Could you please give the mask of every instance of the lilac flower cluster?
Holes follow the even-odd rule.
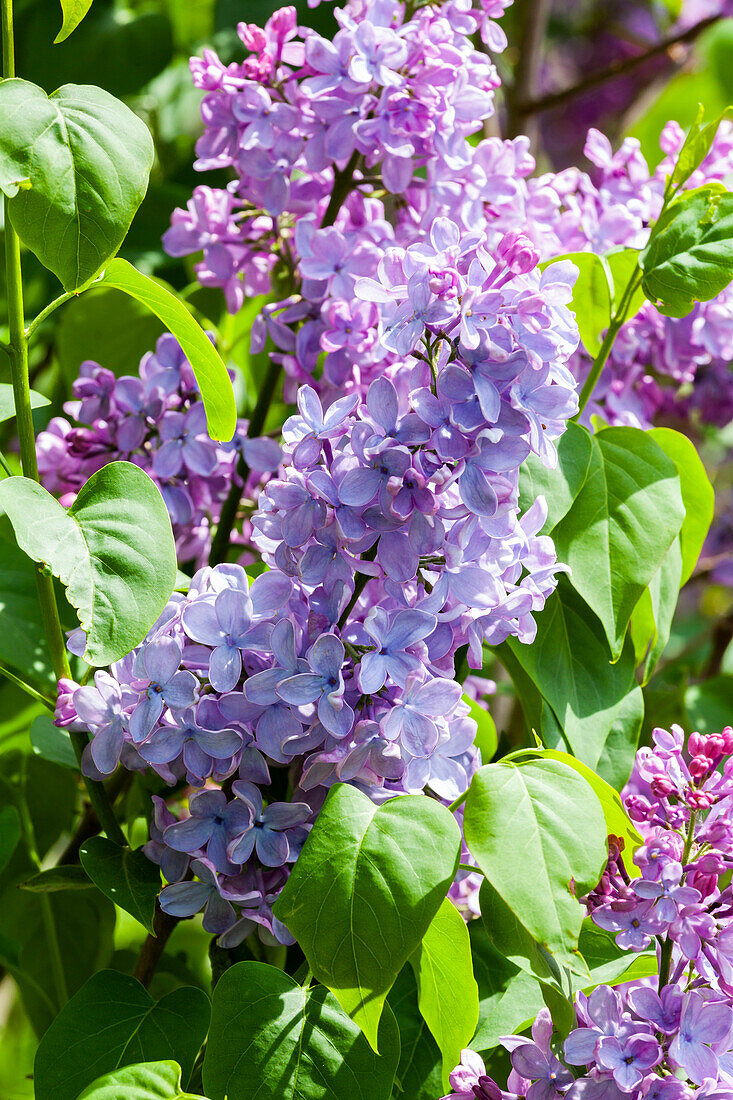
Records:
[[[682,728],[676,727],[653,730],[654,747],[640,749],[623,797],[625,808],[641,833],[643,844],[633,854],[634,869],[625,867],[622,841],[609,837],[609,862],[600,883],[585,900],[594,923],[615,933],[618,946],[631,952],[657,947],[659,978],[632,981],[615,989],[605,985],[575,996],[577,1026],[564,1041],[561,1060],[552,1037],[552,1022],[546,1009],[539,1013],[532,1030],[532,1041],[518,1035],[500,1040],[509,1051],[513,1069],[504,1092],[487,1075],[482,1061],[473,1051],[464,1051],[461,1065],[451,1074],[452,1100],[471,1098],[550,1100],[622,1100],[622,1096],[659,1100],[691,1100],[693,1095],[733,1098],[733,890],[729,882],[733,859],[733,728],[709,735],[691,734],[686,744]]]
[[[193,372],[174,336],[166,333],[158,339],[155,352],[142,357],[137,375],[117,377],[109,370],[90,360],[81,364],[80,373],[73,385],[74,399],[63,406],[69,419],[54,417],[37,439],[38,466],[44,486],[68,506],[89,477],[111,461],[128,460],[146,471],[159,487],[172,520],[178,558],[182,562],[205,560],[211,535],[234,474],[238,451],[244,449],[251,469],[257,471],[252,480],[255,487],[263,472],[277,469],[281,454],[274,440],[246,440],[241,424],[232,444],[215,443],[207,433],[205,411]]]

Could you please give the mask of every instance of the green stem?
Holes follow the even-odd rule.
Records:
[[[22,470],[25,477],[40,483],[36,454],[35,435],[30,397],[28,350],[28,338],[25,328],[20,240],[12,225],[9,212],[9,199],[4,197],[5,226],[6,290],[7,295],[11,372]],[[44,564],[36,564],[36,584],[46,638],[56,679],[72,678],[61,624],[52,575]],[[83,777],[89,797],[109,838],[123,844],[127,843],[109,802],[103,784]],[[15,76],[13,20],[13,0],[1,0],[2,49],[3,75],[7,78]],[[84,734],[71,734],[72,741],[81,767],[81,753],[87,740]]]
[[[581,390],[579,398],[579,411],[573,419],[577,420],[587,405],[609,356],[616,338],[626,320],[631,299],[637,288],[640,277],[638,265],[634,270],[622,296],[619,306],[613,317],[598,354],[593,363],[589,374]]]
[[[42,918],[49,954],[54,985],[59,1009],[63,1008],[69,998],[65,974],[50,895],[42,891],[39,897]],[[29,857],[37,871],[41,871],[42,867],[41,860],[37,849],[35,832],[24,793],[18,802],[18,807],[23,834]]]
[[[26,338],[29,340],[41,324],[58,308],[73,297],[77,296],[78,292],[66,292],[58,297],[43,309],[29,325],[26,330]]]
[[[459,863],[458,870],[484,875],[484,872],[477,866],[472,865],[464,863]]]
[[[43,694],[24,681],[4,665],[0,663],[0,674],[15,684],[35,700],[41,703],[48,709],[53,712],[55,709],[55,701],[49,697]]]
[[[464,792],[454,801],[447,807],[450,813],[454,813],[466,800],[470,791],[468,789]]]
[[[223,505],[218,525],[213,539],[209,559],[209,565],[215,565],[225,561],[232,532],[239,508],[243,491],[250,469],[243,456],[240,457],[237,467],[237,476]],[[271,359],[269,367],[247,430],[247,438],[256,438],[261,434],[276,390],[282,368],[280,364]]]

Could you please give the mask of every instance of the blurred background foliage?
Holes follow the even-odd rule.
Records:
[[[201,96],[191,85],[187,58],[209,45],[227,62],[243,54],[235,29],[237,21],[263,23],[278,5],[270,0],[96,0],[80,28],[63,45],[51,45],[62,21],[56,0],[16,0],[17,73],[51,91],[66,83],[97,83],[126,102],[146,121],[155,139],[156,157],[150,188],[120,253],[140,269],[177,287],[218,339],[221,350],[237,370],[237,396],[243,413],[258,386],[266,361],[249,355],[247,334],[261,302],[248,303],[237,317],[226,316],[221,294],[197,286],[191,259],[171,260],[159,243],[175,207],[185,205],[199,179],[193,167]],[[715,24],[689,48],[669,50],[614,81],[582,91],[555,107],[512,119],[511,83],[521,79],[522,0],[518,0],[503,21],[511,44],[499,67],[510,93],[502,111],[491,122],[493,133],[533,131],[539,170],[585,164],[581,151],[588,126],[599,126],[617,143],[626,133],[638,137],[649,162],[659,162],[659,131],[671,117],[688,126],[702,100],[711,117],[733,100],[733,19]],[[710,581],[710,566],[703,560],[696,579],[685,591],[665,659],[647,687],[647,711],[659,725],[686,719],[687,726],[707,732],[729,722],[733,680],[733,587]],[[79,788],[45,709],[0,675],[0,787],[4,800],[30,810],[40,860],[53,863],[85,838],[74,835]],[[46,1023],[44,999],[50,975],[41,937],[32,932],[38,913],[33,894],[16,888],[35,871],[24,846],[0,872],[0,968],[7,976],[0,984],[0,1100],[24,1100],[34,1095],[30,1075],[37,1038]],[[93,358],[118,374],[133,373],[162,330],[158,321],[129,298],[100,289],[66,305],[44,326],[33,348],[32,386],[50,398],[50,405],[36,412],[38,429],[61,412],[82,359]],[[680,12],[676,0],[554,0],[533,92],[538,100],[582,83],[594,72],[664,38]],[[95,969],[110,965],[127,969],[144,936],[141,927],[93,890],[50,894],[65,938],[70,993]],[[0,667],[20,645],[29,649],[43,675],[45,662],[40,630],[14,629],[35,605],[32,575],[0,519],[4,561],[12,564],[0,575],[0,606],[4,627],[0,640]],[[196,920],[179,924],[151,989],[157,997],[182,982],[209,986],[208,940]],[[733,473],[722,461],[733,445],[733,430],[696,440],[715,479],[720,506],[730,512]],[[27,252],[24,257],[27,316],[33,317],[60,292],[52,276]],[[504,739],[523,718],[507,678],[494,662],[484,672],[498,680],[493,714]],[[25,990],[26,1014],[14,992],[11,941],[24,940],[36,988]],[[145,839],[141,776],[127,776],[123,805],[126,818]],[[299,0],[300,20],[329,35],[336,29],[331,3],[312,11]],[[0,271],[0,335],[7,335],[3,278]],[[4,424],[0,447],[12,453],[12,424]],[[205,183],[222,187],[227,179],[208,172]],[[0,382],[10,379],[0,352]],[[273,423],[279,423],[283,407],[273,409]]]

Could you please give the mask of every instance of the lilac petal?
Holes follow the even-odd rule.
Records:
[[[211,655],[209,666],[209,679],[212,686],[216,691],[225,693],[231,691],[236,685],[240,677],[242,668],[241,652],[238,648],[228,645],[220,645],[215,648]]]
[[[351,731],[354,721],[354,713],[351,707],[340,699],[337,703],[332,696],[322,695],[318,705],[318,718],[329,733],[338,738],[343,738]]]
[[[295,647],[295,634],[292,622],[288,619],[280,619],[272,629],[270,642],[274,656],[282,667],[289,670],[295,670],[297,666],[297,657]]]
[[[323,694],[323,677],[309,673],[302,673],[281,681],[277,688],[277,695],[286,702],[296,705],[302,705],[313,702]]]
[[[428,636],[435,628],[437,621],[434,616],[415,609],[409,609],[397,613],[390,628],[388,638],[388,646],[391,651],[404,649]]]
[[[133,711],[130,718],[130,732],[134,743],[140,743],[149,735],[163,712],[163,698],[158,692],[150,694],[145,693]]]
[[[108,715],[108,709],[97,688],[91,685],[79,687],[74,693],[73,700],[77,714],[84,724],[90,727],[98,726],[107,721]]]
[[[378,559],[388,576],[400,583],[406,583],[412,580],[416,575],[419,564],[419,555],[412,547],[406,534],[400,531],[387,532],[381,536],[379,544]]]
[[[152,764],[169,763],[179,755],[183,746],[183,731],[178,727],[162,726],[149,741],[141,745],[138,750],[143,759]]]
[[[102,774],[111,774],[117,767],[122,749],[124,738],[124,732],[120,720],[115,720],[102,728],[94,737],[90,746],[90,752],[95,765]]]
[[[463,501],[469,509],[477,515],[492,516],[496,513],[498,503],[496,494],[483,472],[470,462],[465,468],[459,479],[459,490]]]
[[[224,633],[218,619],[214,603],[199,599],[185,606],[182,615],[182,622],[186,632],[192,640],[210,646],[217,646],[221,643]]]
[[[310,817],[312,812],[310,806],[304,803],[273,803],[264,811],[263,820],[269,829],[280,831],[305,823]]]
[[[232,905],[217,893],[212,891],[205,909],[202,925],[205,931],[215,934],[223,933],[235,923],[236,913]]]
[[[257,744],[273,759],[281,763],[287,763],[291,757],[284,755],[283,745],[287,739],[301,736],[303,727],[298,717],[285,707],[279,706],[271,706],[262,716],[259,720],[256,727],[256,736]]]
[[[378,491],[381,484],[383,475],[377,470],[370,468],[359,468],[348,471],[339,487],[339,501],[347,506],[360,507],[366,505],[372,500]]]
[[[181,659],[181,649],[175,640],[170,637],[160,637],[147,645],[144,651],[144,666],[150,680],[162,685],[169,681],[179,667]]]
[[[363,656],[359,666],[359,684],[363,693],[368,695],[376,693],[385,683],[387,674],[387,662],[381,654],[373,652],[368,652]]]
[[[164,912],[177,917],[190,917],[200,910],[208,900],[212,891],[212,887],[204,883],[194,882],[182,882],[164,887],[159,896],[160,905]]]
[[[512,1051],[510,1056],[513,1068],[521,1075],[529,1080],[534,1080],[546,1076],[548,1069],[547,1057],[540,1051],[534,1043],[526,1043]]]
[[[420,686],[414,697],[414,704],[422,714],[434,717],[449,714],[455,707],[461,697],[462,691],[461,686],[455,682],[445,679],[436,678]]]
[[[564,1045],[565,1060],[574,1065],[587,1065],[594,1061],[595,1047],[601,1036],[598,1031],[588,1028],[577,1028],[568,1035]]]
[[[289,844],[287,836],[283,833],[272,831],[267,828],[256,830],[256,849],[257,855],[261,862],[267,866],[274,867],[282,866],[287,861],[289,853]]]
[[[249,626],[251,621],[251,605],[248,595],[239,590],[227,588],[217,595],[215,602],[216,615],[221,626],[227,635],[237,637],[243,633]]]
[[[202,477],[210,477],[216,468],[217,462],[216,455],[211,447],[201,440],[189,440],[183,445],[182,456],[185,464],[189,471]]]
[[[409,707],[404,707],[401,741],[412,755],[418,757],[427,757],[434,751],[439,741],[439,733],[435,724],[428,718],[414,711]]]
[[[275,571],[271,571],[261,575],[254,580],[250,590],[250,596],[255,614],[260,615],[267,615],[282,608],[289,598],[292,588],[292,582],[289,577]]]
[[[371,384],[368,391],[367,402],[370,414],[377,423],[387,432],[391,432],[396,423],[398,412],[398,401],[396,389],[390,380],[384,377],[380,377]]]
[[[164,832],[164,842],[170,847],[177,851],[189,853],[203,849],[211,837],[214,827],[212,818],[202,818],[193,816],[168,826]]]
[[[260,706],[270,706],[278,702],[276,688],[285,679],[282,668],[274,668],[257,673],[246,680],[243,688],[246,699]]]
[[[235,864],[243,865],[248,860],[254,849],[257,830],[253,827],[248,832],[237,838],[229,844],[227,851],[228,858]]]
[[[208,755],[217,759],[226,759],[236,754],[242,746],[242,735],[231,729],[224,729],[215,731],[198,730],[195,736],[196,742],[201,749]]]
[[[337,677],[344,660],[345,652],[342,642],[333,634],[326,634],[318,638],[308,653],[308,662],[312,670],[323,677]]]
[[[173,709],[183,709],[193,704],[195,700],[195,692],[197,681],[194,675],[186,669],[176,673],[165,686],[163,696],[167,705]]]
[[[180,473],[183,463],[183,454],[181,440],[169,440],[161,445],[155,453],[153,460],[153,471],[157,477],[164,479],[171,479]]]

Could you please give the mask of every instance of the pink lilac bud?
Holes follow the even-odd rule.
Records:
[[[57,689],[57,701],[54,716],[54,725],[60,728],[80,732],[86,728],[79,718],[73,702],[74,693],[78,690],[80,685],[71,679],[62,677],[58,682]]]

